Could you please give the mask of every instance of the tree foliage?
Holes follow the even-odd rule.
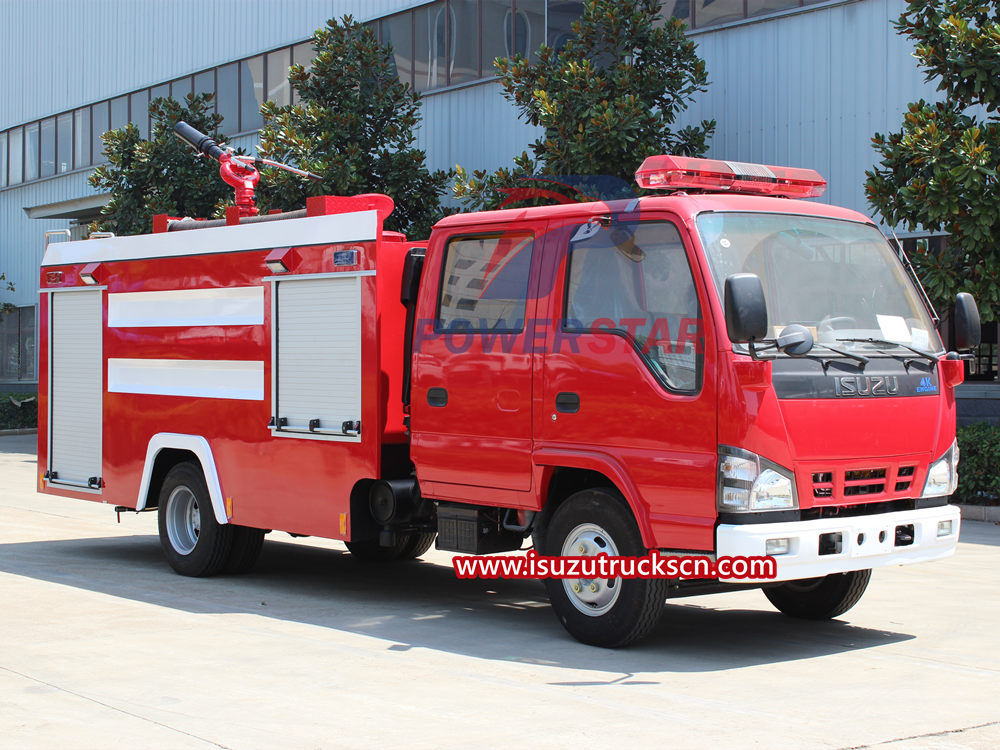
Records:
[[[695,43],[685,36],[686,24],[675,18],[663,19],[660,0],[585,0],[582,16],[572,27],[575,37],[558,50],[544,45],[538,50],[534,64],[519,54],[510,59],[497,59],[495,64],[506,98],[514,103],[521,118],[545,131],[512,166],[493,173],[460,170],[453,191],[470,208],[495,208],[514,187],[525,185],[525,178],[560,174],[557,188],[568,195],[606,193],[606,186],[613,183],[635,195],[634,172],[647,156],[667,153],[694,156],[702,155],[715,128],[715,121],[704,121],[698,126],[675,127],[677,118],[695,94],[706,89],[708,81],[705,62],[697,56]]]
[[[1000,310],[1000,246],[1000,178],[1000,121],[996,114],[1000,106],[1000,7],[997,3],[966,0],[914,0],[895,23],[896,30],[916,42],[915,56],[926,71],[926,81],[936,81],[944,101],[931,103],[921,100],[909,105],[900,130],[886,135],[877,132],[871,140],[882,161],[866,173],[866,194],[871,205],[879,211],[888,225],[948,232],[947,250],[939,255],[920,248],[911,258],[936,306],[944,310],[961,290],[975,295],[984,321],[995,320]]]
[[[0,289],[9,292],[15,292],[15,287],[13,282],[8,281],[4,273],[0,273]],[[0,301],[0,316],[13,311],[16,307],[7,301]]]
[[[175,216],[207,217],[215,215],[221,206],[232,199],[232,189],[221,180],[217,162],[196,157],[192,149],[173,134],[173,125],[180,119],[221,142],[225,138],[218,131],[223,118],[210,110],[213,94],[186,95],[183,105],[171,98],[157,98],[150,103],[149,112],[153,120],[151,140],[142,139],[137,128],[132,123],[103,135],[104,151],[108,163],[95,169],[89,180],[94,188],[111,191],[110,201],[102,210],[97,229],[124,235],[151,232],[153,214],[165,213]]]
[[[294,105],[281,107],[266,101],[261,110],[265,124],[261,131],[259,152],[265,157],[297,166],[322,176],[321,182],[270,169],[259,185],[262,208],[294,209],[303,206],[307,196],[327,194],[342,195],[381,192],[392,197],[397,206],[385,226],[418,237],[427,236],[433,223],[443,215],[439,201],[451,176],[445,171],[430,172],[425,165],[425,152],[415,147],[414,129],[420,124],[420,100],[409,84],[400,82],[391,47],[379,44],[373,30],[346,16],[342,20],[332,19],[314,33],[313,45],[316,55],[309,69],[293,64],[288,78],[300,101]]]

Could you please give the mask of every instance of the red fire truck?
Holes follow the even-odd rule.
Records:
[[[636,175],[646,197],[454,215],[439,222],[425,243],[382,229],[394,203],[385,195],[310,198],[303,212],[254,216],[254,163],[189,130],[188,140],[223,163],[223,176],[244,194],[223,220],[156,218],[150,235],[50,243],[41,268],[39,491],[158,514],[162,550],[176,571],[190,577],[249,570],[269,529],[341,540],[356,557],[384,563],[415,558],[431,547],[474,555],[515,550],[531,543],[545,555],[641,554],[772,555],[778,563],[776,581],[674,580],[546,580],[551,605],[570,634],[587,643],[618,647],[649,632],[669,597],[753,585],[786,614],[810,618],[838,617],[860,599],[873,568],[938,559],[954,553],[960,512],[947,502],[956,485],[955,386],[963,380],[962,355],[944,352],[934,313],[906,261],[866,216],[804,199],[821,195],[826,183],[811,170],[666,156],[649,158]],[[960,295],[953,310],[955,350],[978,343],[978,313],[970,296]]]

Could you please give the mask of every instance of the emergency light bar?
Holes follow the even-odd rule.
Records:
[[[761,165],[719,160],[667,155],[649,156],[636,172],[636,181],[642,189],[697,189],[715,192],[719,191],[799,198],[819,197],[824,193],[827,183],[816,171],[809,169]]]

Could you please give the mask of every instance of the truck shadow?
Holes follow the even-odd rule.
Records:
[[[193,613],[213,614],[246,613],[385,639],[390,652],[426,648],[487,659],[539,664],[609,673],[608,680],[553,683],[563,685],[646,684],[660,672],[705,672],[803,659],[892,644],[911,639],[912,635],[853,626],[843,622],[802,622],[775,613],[761,596],[760,610],[716,609],[703,603],[713,600],[724,606],[725,595],[671,603],[653,635],[633,648],[615,651],[580,645],[564,632],[549,607],[543,586],[536,581],[465,581],[456,579],[451,567],[423,561],[382,565],[360,562],[344,551],[268,540],[255,573],[242,576],[195,579],[178,576],[166,565],[155,535],[129,536],[0,544],[0,571]]]

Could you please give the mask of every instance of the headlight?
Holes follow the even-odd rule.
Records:
[[[921,497],[939,497],[953,494],[957,488],[958,477],[957,472],[957,467],[959,459],[959,449],[956,440],[943,456],[932,464],[929,470]]]
[[[717,507],[720,512],[747,512],[797,509],[798,505],[794,479],[791,472],[751,452],[728,446],[720,446],[719,457]]]

